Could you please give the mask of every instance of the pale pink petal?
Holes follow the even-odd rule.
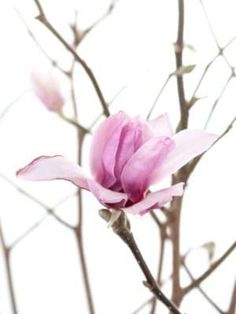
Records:
[[[165,161],[166,156],[173,147],[173,142],[170,138],[164,137],[154,137],[141,146],[136,152],[129,160],[126,164],[122,172],[121,176],[121,180],[122,186],[124,191],[132,202],[136,202],[143,198],[144,193],[156,175],[156,173],[161,164]]]
[[[161,115],[155,119],[148,121],[148,122],[152,129],[155,136],[163,136],[172,137],[174,133],[168,116],[166,113]]]
[[[198,130],[183,130],[176,134],[172,138],[175,143],[174,149],[170,151],[164,163],[160,166],[159,170],[155,179],[156,182],[167,176],[171,175],[195,157],[201,154],[209,148],[216,140],[218,136],[214,134],[207,133],[206,131]]]
[[[181,196],[183,193],[183,189],[184,183],[180,183],[176,184],[171,186],[171,187],[160,190],[156,192],[154,192],[148,193],[146,197],[141,201],[133,205],[128,207],[122,208],[123,211],[134,214],[138,214],[142,215],[149,211],[151,209],[160,208],[167,203],[171,201],[174,196]]]
[[[121,112],[111,116],[104,121],[99,127],[93,137],[93,140],[91,145],[90,160],[91,170],[97,182],[107,187],[108,187],[115,183],[114,167],[115,165],[115,157],[116,151],[118,147],[120,134],[123,127],[127,122],[129,118],[125,113]],[[106,164],[107,169],[105,168],[104,163]],[[107,174],[108,172],[109,176]]]
[[[50,180],[61,179],[70,181],[77,186],[82,187],[80,188],[88,189],[87,179],[84,174],[82,168],[75,163],[68,160],[65,157],[56,155],[58,156],[42,156],[35,159],[25,167],[17,171],[17,176],[22,178],[26,180],[35,181],[46,181]]]
[[[123,127],[120,139],[119,146],[117,151],[116,158],[115,172],[117,177],[120,177],[122,171],[124,167],[127,162],[143,143],[143,126],[141,123],[138,119],[133,119],[129,122]]]
[[[107,207],[119,208],[125,205],[128,199],[127,195],[124,193],[116,192],[105,188],[98,183],[93,180],[87,180],[89,188],[89,190],[93,193],[100,203]]]
[[[65,102],[64,96],[63,96],[59,82],[56,77],[56,76],[51,73],[53,72],[43,73],[39,71],[34,71],[31,73],[31,77],[32,87],[36,96],[37,96],[46,107],[48,110],[57,112],[61,111],[61,109]]]

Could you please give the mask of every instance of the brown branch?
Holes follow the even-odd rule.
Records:
[[[175,44],[175,48],[176,68],[177,70],[182,67],[182,56],[184,44],[183,38],[184,30],[184,0],[178,0],[178,27],[177,40]],[[183,79],[183,75],[176,75],[177,82],[178,94],[180,110],[180,116],[181,114],[180,121],[178,126],[178,130],[184,129],[187,128],[188,124],[188,107],[186,103],[184,85]]]
[[[230,82],[234,76],[234,74],[231,74],[228,78],[226,82],[221,90],[212,107],[205,123],[204,128],[205,129],[206,129],[208,125],[219,102],[223,96]]]
[[[156,281],[152,275],[143,257],[139,248],[138,247],[133,235],[130,230],[130,226],[127,218],[123,212],[119,217],[112,226],[113,230],[123,241],[127,245],[131,251],[143,273],[147,281],[145,284],[156,297],[158,299],[169,309],[171,313],[176,314],[181,314],[181,313],[174,303],[167,298],[163,293],[159,287]],[[103,209],[99,212],[101,217],[109,223],[111,216],[111,211]]]
[[[166,242],[167,238],[166,231],[166,224],[163,224],[160,230],[160,249],[158,266],[157,281],[158,285],[162,284],[161,283],[162,269],[163,271],[164,255]],[[155,314],[157,303],[157,299],[155,298],[152,303],[151,310],[150,309],[150,314]]]
[[[226,314],[235,314],[236,310],[236,281],[234,284],[233,293],[232,291],[231,301],[229,307],[229,308]]]
[[[7,177],[4,175],[0,173],[0,178],[7,182],[8,183],[12,186],[20,193],[32,201],[40,206],[47,211],[48,214],[61,223],[61,224],[70,229],[73,229],[74,227],[62,219],[55,213],[53,208],[48,206],[41,201],[23,189]]]
[[[214,307],[219,313],[224,314],[226,313],[214,302],[202,288],[198,285],[196,287],[199,291],[204,297],[212,306],[213,307]],[[182,264],[182,265],[192,281],[194,281],[194,278],[190,270],[186,264],[184,260]]]
[[[81,58],[70,44],[66,42],[66,41],[60,34],[47,19],[39,0],[34,0],[35,3],[39,11],[39,15],[37,18],[65,47],[73,56],[77,62],[81,65],[87,74],[90,80],[93,85],[99,99],[101,103],[103,109],[104,115],[108,117],[110,114],[107,104],[101,90],[99,85],[92,71],[85,61]]]
[[[48,212],[42,216],[38,221],[33,224],[19,236],[9,245],[9,249],[11,250],[22,241],[30,234],[38,228],[47,218],[51,216],[51,212],[50,215]],[[67,201],[70,197],[74,195],[74,194],[75,193],[71,194],[59,201],[51,210],[53,212],[55,212],[60,205]],[[73,228],[73,226],[70,227]],[[76,193],[77,195],[77,192]]]
[[[226,46],[221,47],[217,54],[211,59],[204,69],[202,74],[194,90],[191,98],[189,102],[190,106],[189,105],[189,109],[193,107],[193,106],[196,102],[191,101],[196,97],[196,93],[197,93],[204,79],[210,68],[218,58],[218,57],[222,55],[225,50],[236,40],[236,36],[234,36],[224,45]],[[230,67],[232,71],[232,67],[230,65]]]
[[[12,275],[12,270],[10,260],[10,254],[11,250],[10,249],[7,245],[5,241],[5,239],[2,228],[1,221],[0,223],[0,242],[2,247],[5,264],[6,268],[6,272],[7,280],[9,291],[9,295],[11,304],[12,312],[13,314],[17,314],[18,312],[17,307],[15,294]]]
[[[29,35],[32,40],[36,45],[42,53],[51,64],[52,66],[56,68],[65,75],[68,76],[69,74],[66,70],[61,67],[60,66],[55,59],[52,58],[46,51],[42,46],[34,34],[29,27],[26,21],[20,11],[16,8],[15,9],[15,10],[18,16],[22,22],[25,27],[25,28]]]
[[[74,233],[77,245],[79,256],[81,268],[84,284],[87,301],[89,313],[94,314],[95,312],[92,294],[88,273],[87,265],[85,255],[83,236],[83,213],[82,192],[79,188],[78,195],[77,203],[78,217],[78,222],[74,229]],[[71,73],[70,79],[71,87],[71,97],[73,106],[74,116],[74,121],[78,124],[78,114],[77,101],[74,88],[74,79],[73,74],[74,70],[75,62],[72,63],[70,74]],[[82,163],[82,149],[85,136],[88,132],[78,127],[77,132],[77,143],[78,147],[77,154],[77,161],[80,166]]]
[[[183,294],[185,295],[189,293],[190,291],[198,286],[214,272],[227,258],[235,249],[236,247],[236,242],[234,242],[220,258],[211,264],[210,268],[206,271],[199,277],[193,280],[189,285],[184,288],[183,289]]]

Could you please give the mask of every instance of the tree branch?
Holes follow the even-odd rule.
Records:
[[[94,74],[90,68],[87,64],[77,53],[65,40],[60,34],[47,19],[39,0],[34,0],[35,3],[38,9],[40,14],[37,18],[65,47],[73,56],[77,62],[81,65],[87,74],[90,79],[92,83],[103,108],[104,115],[108,117],[110,114],[107,104],[101,90],[99,85],[94,75]]]
[[[175,49],[176,67],[177,71],[183,65],[182,62],[182,55],[184,44],[183,40],[184,28],[184,0],[178,0],[178,27],[177,40],[175,44]],[[181,116],[179,124],[178,129],[179,130],[187,128],[188,124],[188,107],[186,103],[185,94],[184,88],[183,75],[176,75],[178,92],[180,111]]]
[[[210,304],[221,314],[225,314],[225,312],[221,309],[220,308],[207,294],[198,284],[196,287],[199,291]],[[185,270],[191,279],[193,282],[194,280],[194,278],[190,270],[186,264],[184,260],[182,264]]]
[[[184,288],[183,289],[183,294],[185,295],[189,293],[190,291],[198,286],[214,272],[227,258],[234,250],[236,247],[236,242],[234,242],[220,258],[211,264],[210,268],[206,271],[199,277],[198,278],[193,280],[191,284]]]
[[[1,221],[0,224],[0,242],[2,247],[4,259],[5,260],[6,272],[7,279],[9,291],[9,295],[11,304],[12,312],[13,314],[17,314],[18,312],[16,302],[15,294],[12,276],[12,271],[10,261],[10,254],[11,250],[10,249],[6,244],[2,228]]]
[[[118,219],[114,222],[112,226],[113,230],[123,241],[129,248],[134,256],[145,277],[147,281],[145,284],[156,297],[169,309],[171,313],[176,314],[182,314],[179,310],[163,293],[159,287],[156,281],[152,275],[138,247],[133,235],[130,230],[130,226],[126,216],[123,212],[122,212]],[[111,216],[111,211],[104,209],[99,211],[100,216],[109,223]]]

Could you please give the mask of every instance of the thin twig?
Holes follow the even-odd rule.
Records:
[[[8,183],[12,186],[20,193],[32,201],[40,206],[47,211],[48,215],[49,214],[66,227],[70,229],[73,229],[73,226],[68,223],[62,219],[55,213],[53,208],[48,206],[45,204],[40,200],[29,193],[15,183],[3,174],[0,174],[0,178],[7,182]]]
[[[236,282],[235,280],[234,287],[232,293],[231,299],[230,303],[229,308],[226,314],[235,314],[236,312]]]
[[[90,79],[92,83],[103,108],[104,115],[108,117],[110,114],[108,107],[102,92],[93,72],[92,71],[85,61],[81,58],[70,44],[66,42],[66,41],[60,34],[47,19],[39,0],[34,0],[35,3],[39,11],[39,15],[37,18],[65,47],[73,56],[77,62],[81,65],[87,74]]]
[[[236,248],[236,242],[234,242],[221,257],[211,264],[210,268],[206,271],[200,276],[192,281],[189,285],[184,288],[183,289],[183,294],[185,295],[189,293],[190,291],[198,286],[214,272],[227,258]]]
[[[137,314],[148,305],[152,303],[151,302],[155,299],[157,298],[154,297],[152,297],[150,298],[142,304],[135,310],[130,314]]]
[[[149,268],[146,263],[137,244],[131,231],[130,230],[130,225],[128,220],[124,213],[122,212],[118,219],[114,222],[112,226],[113,230],[123,241],[127,245],[131,251],[143,273],[147,281],[145,284],[156,297],[158,299],[169,309],[171,313],[176,314],[181,314],[181,313],[174,303],[166,297],[159,287],[156,281],[152,275]],[[99,212],[101,217],[109,223],[111,216],[111,211],[103,209]]]
[[[152,113],[154,110],[159,99],[167,85],[173,75],[171,74],[169,74],[165,81],[164,82],[164,83],[158,93],[157,96],[156,96],[152,106],[151,107],[147,115],[146,119],[149,120],[152,114]]]
[[[205,129],[206,129],[210,121],[217,106],[219,102],[223,96],[230,82],[234,76],[234,75],[231,74],[228,78],[222,89],[219,94],[212,107],[205,123],[204,128]]]
[[[27,23],[20,11],[16,8],[15,9],[15,10],[18,16],[21,20],[30,37],[32,40],[36,45],[42,53],[51,64],[53,66],[59,70],[61,72],[67,76],[70,74],[58,64],[57,61],[52,58],[46,51],[42,46],[30,28]]]
[[[82,192],[79,188],[78,195],[77,203],[78,215],[78,222],[74,229],[74,233],[78,249],[82,274],[84,283],[89,313],[94,314],[95,312],[94,305],[89,277],[85,255],[83,236],[83,209],[82,196]],[[77,101],[74,88],[74,81],[73,77],[75,62],[72,62],[71,71],[70,70],[71,75],[70,79],[71,87],[71,97],[73,106],[74,116],[74,121],[78,122],[78,108]],[[87,133],[82,130],[83,129],[77,128],[77,143],[78,147],[77,152],[77,161],[79,165],[82,165],[82,151],[84,139]]]
[[[221,309],[220,308],[208,295],[200,286],[201,285],[197,285],[197,287],[196,287],[199,291],[204,297],[212,306],[213,307],[214,307],[219,313],[224,314],[226,313]],[[187,273],[192,281],[194,281],[194,278],[190,270],[184,261],[183,260],[183,264],[182,264]]]
[[[184,42],[183,38],[184,30],[184,0],[178,0],[178,25],[177,40],[175,46],[176,70],[182,67],[182,57]],[[183,79],[183,75],[176,75],[178,92],[179,103],[181,116],[180,121],[178,128],[178,130],[184,129],[187,128],[188,124],[188,107],[186,103],[184,85]]]
[[[0,114],[0,120],[2,120],[12,107],[19,101],[29,92],[31,91],[31,89],[27,89],[22,92],[14,99],[7,105],[5,106],[3,111]]]
[[[160,249],[158,266],[157,281],[160,286],[161,283],[161,279],[163,267],[164,260],[164,256],[166,241],[166,225],[162,225],[162,227],[160,230]],[[155,298],[152,303],[152,308],[151,306],[150,314],[155,314],[157,303],[157,299]]]
[[[17,245],[22,242],[25,238],[39,227],[47,218],[51,216],[51,213],[48,213],[48,212],[42,216],[38,221],[33,224],[26,230],[16,239],[9,245],[9,249],[11,249],[11,250]],[[75,193],[74,193],[72,194],[71,194],[61,200],[54,206],[53,205],[52,211],[55,212],[60,205],[61,205],[68,200],[71,196],[75,195]],[[76,194],[78,193],[77,191]]]
[[[1,221],[0,223],[0,242],[2,247],[4,259],[5,260],[6,272],[7,280],[9,291],[9,295],[11,304],[12,312],[13,314],[17,314],[18,312],[17,307],[15,294],[12,275],[12,270],[10,260],[10,252],[11,252],[5,241],[5,239],[2,228]]]

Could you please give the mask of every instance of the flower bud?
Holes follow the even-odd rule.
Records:
[[[59,82],[56,76],[51,71],[47,73],[43,73],[38,71],[32,71],[31,75],[31,79],[33,90],[35,94],[45,106],[48,110],[56,112],[60,112],[65,101],[64,97],[61,90]]]

